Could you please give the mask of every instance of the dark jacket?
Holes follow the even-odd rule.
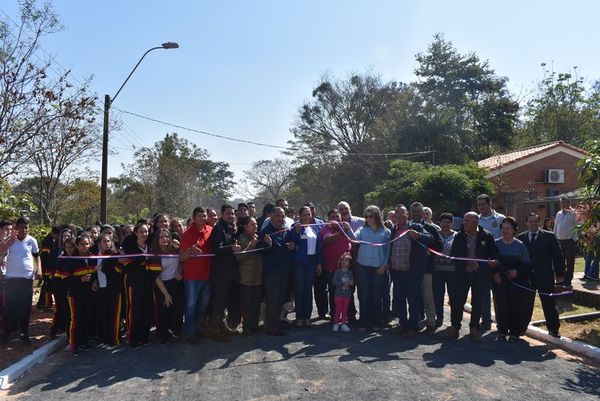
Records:
[[[291,241],[290,235],[291,237],[290,231],[277,232],[281,230],[275,227],[270,222],[264,229],[260,230],[258,237],[261,241],[265,235],[270,235],[272,242],[271,247],[265,249],[262,255],[262,259],[263,273],[287,273],[291,271],[292,261],[292,255],[293,251],[289,251],[286,244]]]
[[[497,260],[499,256],[499,253],[492,234],[479,225],[478,230],[476,244],[476,256],[478,259]],[[468,257],[467,244],[467,235],[463,227],[455,236],[450,255],[457,257]],[[465,271],[466,261],[455,261],[456,271],[458,273],[464,273]],[[491,269],[489,264],[484,262],[479,262],[479,271],[485,273],[490,273]]]
[[[96,266],[95,260],[91,259],[64,259],[64,263],[61,266],[61,276],[65,281],[69,296],[79,297],[80,296],[89,296],[92,292],[92,285],[96,277],[95,265]],[[91,274],[92,276],[88,282],[82,282],[81,277],[87,274]]]
[[[411,238],[411,249],[409,263],[409,271],[400,273],[406,275],[424,275],[427,271],[429,251],[427,251],[427,247],[432,245],[434,241],[433,237],[420,223],[408,222],[408,229],[416,231],[420,234],[420,238],[417,240]],[[398,233],[398,228],[394,227],[391,231],[390,237],[392,241]],[[391,266],[391,259],[393,252],[394,243],[390,243],[390,256],[389,260]]]
[[[143,253],[143,251],[139,246],[135,240],[135,238],[124,241],[123,248],[124,255],[123,272],[126,275],[127,285],[132,285],[150,280],[147,274],[147,258],[144,256],[130,257],[127,255],[133,255]]]
[[[234,227],[220,218],[213,228],[209,239],[213,252],[215,255],[212,265],[211,274],[212,279],[219,280],[239,280],[239,274],[238,263],[233,252],[232,246],[236,243],[236,233]]]
[[[529,231],[525,231],[516,237],[523,242],[528,250],[531,261],[531,284],[543,291],[551,291],[554,289],[555,275],[560,277],[564,276],[564,259],[561,249],[554,233],[539,228],[534,244],[530,243],[529,238]]]

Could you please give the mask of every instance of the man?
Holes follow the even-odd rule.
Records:
[[[256,204],[253,202],[247,202],[248,211],[248,215],[251,217],[255,218],[256,216]]]
[[[485,259],[490,262],[460,261],[455,261],[456,277],[456,293],[450,293],[451,317],[451,324],[446,331],[449,338],[454,339],[458,338],[462,320],[464,306],[470,289],[471,293],[472,311],[469,325],[470,329],[469,337],[476,343],[481,339],[480,328],[480,321],[482,310],[483,298],[481,294],[482,289],[491,287],[487,281],[491,281],[491,269],[495,268],[497,264],[495,261],[499,254],[492,234],[479,225],[479,218],[476,212],[467,212],[463,220],[463,228],[455,235],[450,254],[451,256],[468,258]]]
[[[235,322],[239,324],[240,310],[241,306],[239,302],[240,293],[238,264],[234,254],[241,249],[236,240],[235,212],[232,206],[226,204],[221,207],[221,217],[212,230],[209,240],[214,256],[211,270],[214,290],[214,297],[211,318],[211,327],[214,339],[218,341],[228,341],[227,335],[235,333],[237,326]],[[225,308],[228,312],[228,321],[234,323],[235,327],[229,327],[224,324]]]
[[[571,207],[569,198],[561,197],[560,202],[561,209],[556,215],[555,219],[554,232],[558,240],[563,253],[566,271],[564,277],[564,281],[563,285],[566,287],[571,287],[574,272],[575,250],[577,236],[576,229],[577,220],[574,211]]]
[[[432,278],[433,280],[433,292],[436,311],[436,327],[441,327],[443,323],[446,287],[448,294],[456,292],[456,281],[455,266],[453,261],[447,258],[436,256],[434,270]],[[456,231],[452,229],[454,217],[451,213],[441,213],[439,220],[441,229],[440,234],[442,240],[443,248],[442,253],[449,256]]]
[[[352,212],[349,204],[345,201],[338,202],[337,208],[339,211],[341,216],[341,220],[349,223],[351,228],[355,233],[360,227],[364,226],[365,222],[364,218],[352,215]]]
[[[207,208],[206,210],[207,214],[207,218],[206,223],[208,226],[213,227],[215,226],[218,220],[218,216],[217,211],[213,208]]]
[[[276,202],[276,207],[281,207],[284,211],[284,228],[290,231],[295,222],[292,218],[286,216],[287,213],[289,209],[288,202],[287,200],[283,199],[278,199]],[[271,217],[267,217],[264,221],[261,227],[261,230],[268,226],[271,220]]]
[[[431,208],[429,207],[424,207],[423,210],[423,221],[432,226],[435,227],[438,232],[441,230],[441,227],[433,222],[432,217],[433,219],[433,212]]]
[[[236,212],[236,216],[238,220],[243,217],[249,216],[249,209],[247,204],[242,202],[243,203],[238,203]]]
[[[425,319],[426,333],[430,334],[436,331],[436,312],[433,294],[432,276],[435,263],[435,256],[431,253],[427,258],[427,268],[423,278],[421,291],[424,309]],[[433,250],[443,251],[443,242],[437,228],[423,220],[425,207],[419,202],[415,202],[410,206],[411,222],[422,225],[425,230],[431,235],[432,239],[430,246]],[[430,213],[432,209],[428,208]]]
[[[393,300],[394,308],[399,318],[399,333],[406,337],[412,337],[417,334],[422,302],[422,292],[421,292],[423,277],[427,270],[427,251],[426,247],[432,244],[433,238],[431,234],[427,232],[421,224],[408,221],[408,211],[404,205],[400,204],[396,207],[395,214],[398,223],[391,232],[392,241],[390,248],[390,268],[393,285]],[[408,230],[404,236],[397,238],[404,230]]]
[[[183,264],[183,277],[185,289],[185,327],[184,334],[187,341],[192,343],[196,342],[196,335],[205,322],[206,310],[209,302],[211,289],[210,274],[213,259],[209,257],[192,257],[199,255],[212,253],[211,245],[209,240],[213,227],[207,224],[207,212],[201,207],[196,207],[192,214],[192,223],[181,237],[180,254],[180,260]]]
[[[505,217],[504,215],[496,212],[492,207],[492,200],[487,194],[481,194],[476,199],[477,206],[479,213],[479,225],[492,234],[493,238],[497,239],[501,237],[501,227],[502,221]],[[490,330],[491,326],[491,276],[489,279],[482,277],[482,281],[481,294],[482,298],[481,311],[481,329],[485,331]],[[487,274],[483,270],[480,274]]]
[[[516,237],[523,242],[527,247],[531,261],[531,286],[540,292],[551,293],[554,291],[555,281],[561,283],[564,279],[564,258],[559,244],[554,233],[539,228],[539,216],[535,213],[530,213],[526,218],[527,230]],[[559,332],[560,324],[558,311],[557,311],[554,297],[540,294],[540,298],[549,334],[558,338],[560,337]],[[529,303],[523,312],[530,318],[532,314],[534,305],[535,296],[532,292]]]
[[[17,221],[17,231],[1,246],[0,253],[8,246],[8,251],[2,298],[4,304],[2,321],[3,325],[3,331],[1,339],[3,343],[7,342],[12,331],[18,327],[20,340],[26,344],[30,344],[29,331],[29,324],[33,291],[33,280],[41,278],[41,265],[37,241],[32,237],[28,235],[29,227],[29,219],[21,217]]]
[[[352,245],[350,241],[342,230],[347,231],[351,229],[347,222],[341,222],[341,217],[338,209],[333,209],[328,212],[328,224],[321,229],[319,235],[322,242],[322,272],[315,277],[314,295],[319,317],[326,318],[326,315],[334,316],[335,296],[335,288],[333,284],[333,274],[338,268],[338,263],[342,254],[351,251]]]
[[[261,230],[258,235],[259,239],[264,241],[264,237],[268,234],[271,238],[271,246],[262,253],[263,274],[265,290],[266,314],[266,319],[265,323],[268,335],[277,336],[282,336],[287,334],[280,326],[280,314],[283,306],[289,296],[290,290],[290,280],[292,264],[291,252],[295,249],[295,243],[290,239],[289,232],[284,231],[285,210],[281,207],[275,207],[271,218],[268,222],[266,227]]]

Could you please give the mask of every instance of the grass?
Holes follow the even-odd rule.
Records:
[[[568,338],[586,343],[596,347],[600,347],[600,319],[579,322],[561,322],[560,334]],[[546,329],[544,325],[540,327]]]
[[[574,303],[569,297],[556,297],[556,305],[560,316],[566,316],[599,311],[596,308],[578,304]],[[544,315],[539,296],[536,296],[533,314],[532,321],[540,320],[544,320]]]
[[[584,259],[583,257],[579,257],[575,259],[574,271],[577,272],[583,272],[584,270],[585,265],[584,264]]]

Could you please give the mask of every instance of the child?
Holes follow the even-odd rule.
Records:
[[[332,280],[335,287],[335,310],[333,330],[335,332],[340,331],[340,327],[343,332],[349,332],[350,330],[347,324],[347,313],[350,301],[350,297],[352,296],[353,276],[350,270],[352,263],[352,258],[350,254],[346,252],[340,258],[338,264],[338,268],[335,272]]]

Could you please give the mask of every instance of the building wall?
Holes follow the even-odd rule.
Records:
[[[517,219],[520,230],[525,228],[525,216],[530,212],[534,211],[538,213],[541,221],[548,216],[553,218],[557,210],[558,205],[545,203],[533,204],[524,204],[527,200],[541,198],[573,191],[579,187],[578,177],[580,170],[577,166],[578,158],[561,152],[514,169],[496,176],[491,179],[495,186],[497,191],[494,197],[494,207],[497,211],[507,215],[511,215]],[[565,177],[564,184],[551,184],[543,182],[546,169],[564,169]],[[554,190],[554,194],[548,190]]]

